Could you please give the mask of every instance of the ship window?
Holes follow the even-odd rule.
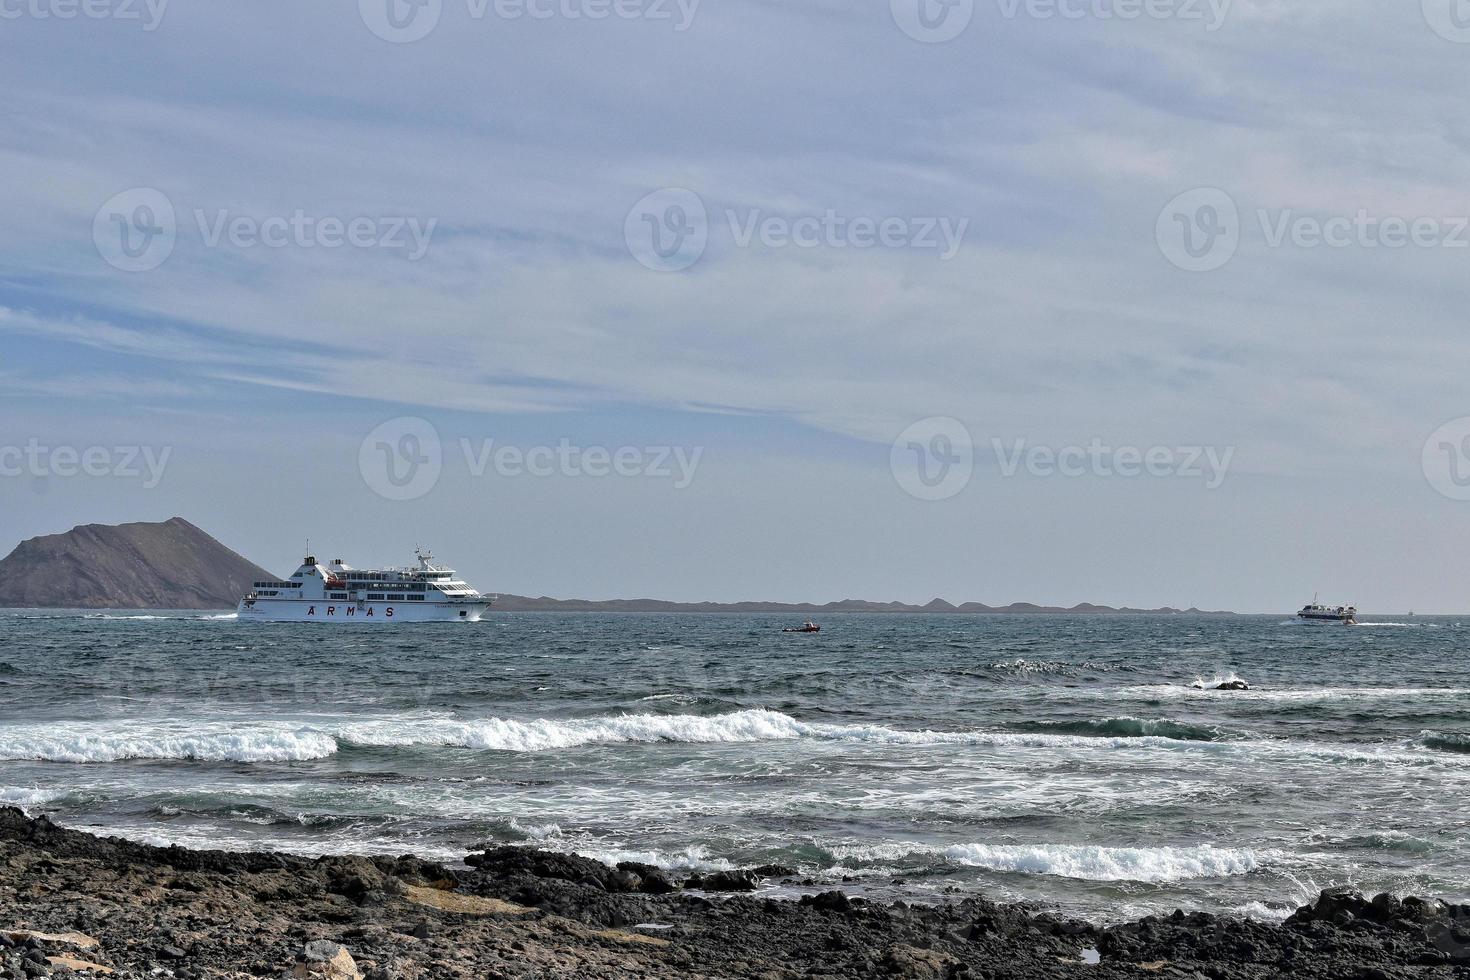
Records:
[[[403,594],[389,594],[385,597],[389,600],[394,601],[401,601],[405,598]]]
[[[348,593],[344,592],[339,593],[331,593],[329,598],[336,600],[344,600],[348,599]]]
[[[384,600],[384,594],[380,593],[369,593],[367,597],[370,600]]]
[[[414,595],[408,595],[405,597],[407,601],[424,601],[424,595]]]

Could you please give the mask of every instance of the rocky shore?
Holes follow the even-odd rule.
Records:
[[[74,972],[119,977],[322,977],[330,980],[533,977],[723,977],[1092,978],[1324,978],[1356,980],[1470,977],[1470,906],[1329,891],[1279,925],[1182,912],[1104,929],[1023,906],[1000,905],[975,897],[940,906],[877,905],[833,890],[790,902],[749,896],[761,880],[789,876],[789,869],[770,867],[683,880],[632,862],[613,868],[588,859],[516,847],[494,847],[468,855],[463,866],[450,868],[415,858],[303,857],[153,847],[69,830],[11,808],[0,808],[0,978],[30,978]]]

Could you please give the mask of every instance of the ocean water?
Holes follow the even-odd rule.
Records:
[[[1330,884],[1470,900],[1470,620],[1424,617],[1346,627],[1301,625],[1287,617],[832,615],[819,636],[782,635],[777,615],[492,614],[484,623],[358,627],[239,623],[226,614],[0,611],[0,801],[51,814],[60,823],[154,842],[303,852],[410,852],[453,860],[482,842],[511,842],[692,870],[782,862],[821,886],[928,902],[961,892],[1032,901],[1104,922],[1180,907],[1278,917]],[[1212,684],[1237,675],[1254,685],[1250,692],[1215,692]]]

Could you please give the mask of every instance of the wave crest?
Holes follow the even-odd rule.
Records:
[[[892,861],[915,856],[935,856],[954,864],[1004,872],[1049,875],[1091,881],[1173,882],[1189,879],[1226,877],[1247,874],[1263,866],[1269,856],[1248,849],[1220,848],[1208,844],[1191,847],[1113,847],[1069,844],[995,845],[972,843],[945,846],[896,843],[833,849],[838,860]]]
[[[81,763],[98,763],[128,760],[189,760],[209,762],[269,762],[298,761],[328,757],[338,749],[331,735],[308,729],[209,730],[197,732],[146,731],[138,732],[123,730],[116,725],[89,729],[60,725],[42,729],[0,731],[0,760]]]
[[[735,743],[808,739],[911,746],[954,745],[1021,747],[1120,747],[1150,744],[1165,747],[1180,742],[1175,738],[1131,734],[1114,739],[1050,733],[912,731],[876,725],[845,725],[802,721],[769,709],[750,709],[709,716],[638,714],[562,720],[538,719],[529,721],[495,718],[472,720],[429,718],[350,724],[332,729],[346,743],[367,748],[422,745],[519,752],[534,752],[596,744],[672,742],[698,744]]]
[[[1153,737],[1182,741],[1216,742],[1243,737],[1213,725],[1201,725],[1169,719],[1142,719],[1129,716],[1096,719],[1037,723],[1038,728],[1047,731],[1089,736],[1134,738]]]
[[[1462,732],[1442,732],[1430,730],[1424,730],[1415,740],[1415,744],[1423,747],[1440,751],[1462,754],[1470,753],[1470,733]]]

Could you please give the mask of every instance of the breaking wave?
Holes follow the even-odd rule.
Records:
[[[1427,748],[1452,753],[1470,753],[1470,733],[1460,732],[1444,732],[1425,730],[1414,740],[1414,744]]]
[[[0,786],[0,805],[7,805],[23,807],[39,805],[52,801],[62,795],[60,791],[21,787],[7,786]]]
[[[1027,747],[1102,747],[1144,744],[1177,745],[1179,740],[1158,735],[1150,739],[1131,735],[1114,739],[1047,733],[911,731],[876,725],[846,725],[806,722],[766,709],[750,709],[709,716],[635,714],[584,719],[521,721],[497,718],[462,720],[435,718],[361,723],[337,727],[333,732],[346,743],[369,748],[422,745],[519,752],[533,752],[595,744],[630,743],[737,743],[807,739],[910,746],[961,745]]]
[[[268,762],[309,760],[327,757],[336,752],[337,744],[328,734],[307,729],[225,729],[212,726],[207,730],[195,732],[160,730],[149,731],[141,725],[134,730],[114,724],[89,729],[74,724],[22,729],[0,729],[0,760],[29,760],[74,763],[98,763],[128,760],[191,760],[213,762]]]
[[[1086,736],[1135,738],[1154,737],[1182,741],[1216,742],[1241,738],[1246,736],[1211,725],[1200,725],[1168,719],[1153,720],[1124,716],[1097,720],[1084,720],[1036,723],[1036,727],[1042,731]]]
[[[1047,875],[1092,881],[1172,882],[1190,879],[1226,877],[1247,874],[1261,868],[1274,854],[1234,848],[1218,848],[1209,844],[1192,847],[1112,847],[1068,844],[994,845],[971,843],[946,846],[892,843],[834,848],[833,853],[838,860],[864,862],[879,861],[890,862],[918,856],[934,856],[956,865],[1006,872]]]

